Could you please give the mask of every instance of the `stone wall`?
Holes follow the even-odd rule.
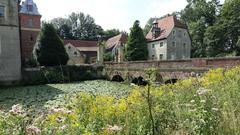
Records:
[[[240,66],[240,57],[237,57],[233,58],[206,58],[200,59],[178,60],[173,60],[151,61],[142,61],[130,62],[116,63],[106,62],[105,65],[105,71],[110,80],[113,76],[118,75],[122,76],[124,78],[131,78],[138,77],[140,76],[145,78],[147,76],[144,71],[145,69],[152,68],[156,68],[157,70],[157,76],[160,77],[155,79],[160,80],[164,82],[165,81],[171,79],[183,79],[187,78],[191,76],[197,76],[202,74],[210,69],[219,68],[229,68],[235,66]]]
[[[18,19],[18,3],[15,1],[11,0],[0,0],[0,5],[6,6],[5,7],[5,16],[0,23],[0,84],[5,83],[7,83],[20,80],[21,76],[21,63],[19,34]]]

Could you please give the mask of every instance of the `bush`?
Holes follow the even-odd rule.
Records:
[[[103,67],[83,66],[58,66],[54,67],[50,67],[42,68],[40,70],[36,71],[26,71],[24,72],[22,84],[40,84],[59,83],[66,83],[79,81],[90,80],[98,79],[102,79],[104,78],[102,74]]]

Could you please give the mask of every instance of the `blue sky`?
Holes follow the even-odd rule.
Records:
[[[129,30],[135,20],[139,20],[142,26],[142,27],[146,24],[147,20],[151,17],[163,16],[174,11],[179,11],[185,7],[187,3],[186,0],[34,0],[38,7],[39,11],[42,15],[42,20],[49,20],[53,18],[60,17],[65,17],[72,12],[82,12],[90,15],[94,18],[96,23],[100,25],[105,29],[110,29],[115,28],[126,31],[130,31]]]

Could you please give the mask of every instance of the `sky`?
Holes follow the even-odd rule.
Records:
[[[39,11],[42,16],[42,20],[48,21],[54,18],[61,17],[66,17],[73,12],[82,12],[91,16],[95,19],[96,24],[101,25],[104,30],[111,29],[115,28],[121,31],[129,31],[133,24],[135,20],[139,20],[142,27],[144,26],[150,17],[159,17],[168,14],[170,14],[175,11],[180,11],[185,8],[187,4],[186,0],[34,0],[38,7]]]

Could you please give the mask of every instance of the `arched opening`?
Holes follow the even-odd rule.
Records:
[[[149,83],[146,81],[145,81],[143,77],[139,76],[139,77],[133,79],[132,82],[133,83],[140,86],[145,86]]]
[[[113,77],[111,81],[118,82],[123,82],[124,80],[120,75],[117,75],[113,76]]]
[[[165,80],[165,84],[174,84],[179,80],[177,79],[170,79],[166,81]]]

